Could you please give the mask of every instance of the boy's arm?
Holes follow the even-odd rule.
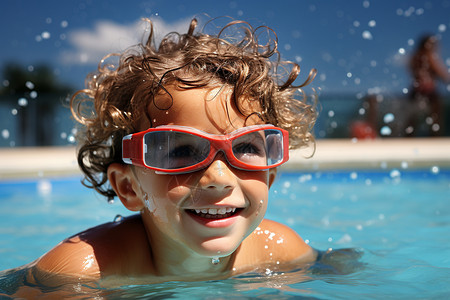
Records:
[[[81,281],[85,281],[98,280],[100,277],[100,269],[92,246],[84,241],[77,235],[62,242],[38,259],[32,270],[33,277],[38,282],[47,286],[60,285],[63,278],[76,278]]]
[[[119,223],[112,222],[103,224],[87,230],[72,237],[67,239],[38,259],[34,267],[34,273],[37,274],[37,278],[46,280],[46,285],[51,286],[51,280],[57,281],[65,277],[71,278],[75,277],[81,280],[94,281],[109,275],[128,275],[147,274],[152,271],[152,263],[149,255],[150,251],[149,245],[146,234],[139,214],[125,218]]]

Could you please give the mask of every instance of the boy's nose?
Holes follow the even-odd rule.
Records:
[[[235,176],[233,172],[232,172],[224,154],[221,152],[219,152],[212,163],[207,167],[201,178],[199,182],[200,186],[205,189],[214,189],[221,190],[232,189],[235,184]]]

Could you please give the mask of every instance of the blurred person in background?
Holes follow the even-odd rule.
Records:
[[[427,135],[438,136],[444,132],[443,105],[438,90],[437,85],[438,79],[446,83],[450,83],[450,75],[438,52],[438,40],[436,36],[428,34],[422,37],[415,52],[413,54],[409,66],[413,79],[412,87],[410,97],[410,111],[408,123],[405,131],[407,136]]]

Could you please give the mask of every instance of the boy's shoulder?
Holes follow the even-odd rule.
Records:
[[[283,266],[295,264],[307,263],[315,261],[317,254],[293,229],[281,223],[266,219],[264,219],[251,235],[245,239],[240,248],[237,260],[237,265],[270,266]]]
[[[114,274],[135,274],[141,272],[146,272],[149,270],[139,270],[144,266],[150,265],[141,263],[148,259],[149,247],[145,231],[140,215],[136,215],[125,218],[120,222],[116,222],[106,223],[87,230],[71,237],[62,242],[38,259],[35,265],[36,274],[40,274],[44,277],[48,279],[54,276],[75,276],[80,279],[95,280],[100,278],[105,275]]]

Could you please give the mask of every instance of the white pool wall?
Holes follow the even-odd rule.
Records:
[[[424,168],[434,166],[445,168],[450,167],[450,138],[413,138],[405,139],[349,140],[351,139],[321,140],[316,140],[316,150],[312,158],[305,158],[309,151],[296,150],[291,152],[289,162],[282,166],[280,170],[324,170],[398,168]],[[81,174],[76,161],[76,147],[62,147],[14,148],[0,148],[0,180],[19,178],[29,178],[53,176],[72,176]]]

